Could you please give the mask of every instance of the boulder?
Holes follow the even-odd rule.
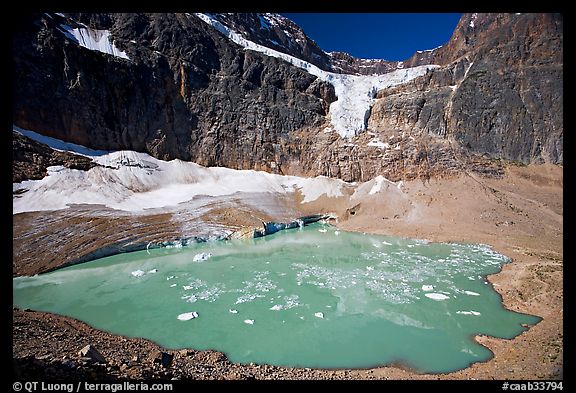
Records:
[[[153,353],[152,351],[147,359],[153,363],[162,365],[162,367],[167,368],[171,366],[173,358],[173,355],[169,353],[157,350],[153,351]]]
[[[93,346],[89,344],[84,347],[78,352],[78,356],[82,358],[87,358],[94,362],[101,363],[107,363],[107,362],[102,354]]]

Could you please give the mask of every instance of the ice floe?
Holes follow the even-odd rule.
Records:
[[[145,272],[141,270],[131,271],[132,276],[136,277],[140,277],[145,275]]]
[[[472,311],[457,311],[456,314],[469,315],[480,316],[481,314],[481,313],[476,311],[470,310]]]
[[[204,252],[197,254],[193,257],[193,261],[195,262],[204,261],[208,260],[212,255],[211,253],[207,253]]]
[[[449,296],[439,293],[426,293],[425,296],[431,299],[438,301],[449,299]]]

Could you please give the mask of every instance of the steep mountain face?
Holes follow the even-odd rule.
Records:
[[[299,26],[290,20],[278,14],[264,13],[216,13],[211,15],[220,22],[243,36],[249,40],[258,44],[293,56],[315,65],[321,69],[327,71],[334,71],[331,61],[331,57],[325,52],[311,39],[306,34]]]
[[[65,140],[99,149],[128,149],[148,152],[158,158],[191,160],[201,164],[245,168],[271,169],[270,163],[281,162],[282,147],[292,130],[321,125],[325,120],[330,102],[335,101],[334,88],[302,70],[277,59],[242,49],[193,15],[175,14],[170,15],[156,14],[148,15],[117,14],[100,17],[85,16],[78,19],[93,23],[93,27],[74,24],[72,20],[55,15],[39,15],[14,36],[15,89],[14,94],[14,124]],[[95,36],[103,28],[110,28],[116,46],[127,54],[127,59],[88,49],[69,38],[71,33]]]
[[[325,71],[357,75],[371,75],[388,73],[404,67],[404,62],[375,59],[361,59],[344,52],[324,52],[300,27],[290,20],[278,14],[264,13],[215,13],[210,15],[224,25],[237,32],[249,40],[256,43],[290,55],[308,62]],[[416,52],[406,64],[410,67],[431,64],[436,64],[430,54],[432,50]],[[423,52],[427,56],[421,56]]]
[[[278,173],[333,176],[347,181],[368,180],[380,174],[394,180],[442,176],[467,170],[498,174],[498,164],[491,159],[506,159],[529,163],[563,163],[562,85],[563,67],[563,35],[562,16],[549,14],[467,14],[462,17],[450,41],[437,49],[419,52],[403,62],[356,59],[343,53],[324,53],[296,24],[275,14],[215,14],[211,16],[255,47],[266,47],[308,62],[299,68],[279,58],[244,48],[193,14],[44,14],[31,16],[14,35],[14,125],[97,149],[128,149],[146,152],[160,159],[180,158],[209,166],[260,169]],[[331,124],[330,103],[345,99],[346,89],[336,95],[334,77],[318,78],[305,70],[315,66],[324,71],[362,75],[402,70],[428,64],[440,66],[417,78],[393,87],[367,90],[372,107],[364,117],[365,129],[354,136],[342,139]],[[345,83],[366,83],[362,77],[343,79]]]
[[[470,152],[526,163],[561,163],[563,159],[563,93],[562,16],[546,14],[503,15],[485,14],[471,14],[462,18],[449,44],[435,52],[438,63],[455,59],[443,67],[434,70],[427,75],[398,88],[380,92],[378,101],[372,109],[370,124],[373,129],[386,132],[396,129],[403,132],[420,133],[453,139]]]

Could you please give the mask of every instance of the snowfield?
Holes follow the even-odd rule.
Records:
[[[237,170],[221,167],[204,167],[195,163],[178,160],[166,161],[159,160],[145,153],[130,151],[117,151],[109,152],[92,150],[81,146],[68,143],[15,127],[14,130],[59,150],[69,151],[89,157],[95,162],[102,165],[86,171],[69,169],[61,166],[48,167],[48,176],[40,180],[29,180],[13,184],[13,191],[28,190],[13,197],[13,214],[30,211],[53,210],[67,208],[69,204],[100,204],[116,209],[128,211],[140,211],[144,209],[173,206],[201,195],[210,196],[232,195],[238,192],[255,193],[276,193],[285,194],[300,191],[304,197],[302,203],[311,202],[324,195],[328,197],[338,197],[343,195],[342,188],[346,183],[338,179],[332,179],[322,176],[311,178],[277,175],[255,170]]]
[[[382,89],[405,83],[417,77],[425,74],[431,69],[439,67],[439,65],[427,65],[410,68],[399,69],[386,74],[365,76],[361,75],[338,74],[324,71],[312,64],[292,56],[255,43],[245,38],[240,34],[232,30],[208,14],[196,13],[197,17],[215,28],[234,42],[246,49],[252,50],[285,60],[293,65],[303,69],[322,80],[333,85],[338,99],[330,105],[331,124],[341,137],[349,139],[366,129],[366,125],[376,93]]]
[[[109,30],[99,30],[90,28],[86,26],[81,28],[73,28],[65,24],[61,24],[64,33],[69,39],[87,49],[97,51],[115,56],[120,58],[129,59],[126,53],[118,49],[111,40]]]

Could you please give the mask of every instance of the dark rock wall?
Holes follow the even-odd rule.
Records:
[[[478,166],[476,156],[532,163],[563,163],[563,22],[561,14],[464,14],[449,43],[438,49],[405,60],[405,67],[427,61],[443,66],[406,84],[379,92],[368,122],[368,130],[351,141],[343,140],[334,132],[327,133],[329,104],[336,99],[332,86],[283,61],[241,48],[191,14],[69,14],[76,20],[97,29],[110,29],[116,45],[130,56],[130,61],[83,48],[68,39],[58,30],[59,24],[75,22],[46,14],[31,16],[14,35],[13,43],[14,73],[13,111],[15,125],[96,149],[129,149],[147,152],[158,158],[191,160],[203,165],[269,170],[277,173],[332,176],[350,181],[367,180],[381,173],[392,180],[446,175]],[[352,69],[365,63],[333,55]],[[384,62],[372,65],[376,68],[394,66]],[[368,146],[377,140],[386,147]],[[232,22],[242,24],[239,16]]]
[[[130,149],[147,152],[158,158],[192,160],[201,164],[245,168],[271,169],[271,165],[279,169],[282,153],[279,148],[294,130],[323,123],[330,104],[335,98],[333,88],[307,73],[282,61],[240,48],[194,16],[179,14],[160,14],[144,15],[116,14],[111,17],[114,24],[111,29],[116,45],[128,54],[129,60],[86,49],[67,39],[58,29],[59,23],[71,23],[54,16],[39,16],[28,31],[14,35],[14,124],[58,138],[99,149]],[[105,27],[108,18],[99,18],[96,27]],[[80,19],[90,23],[91,19],[85,16]]]
[[[41,179],[47,175],[46,168],[50,166],[61,165],[71,169],[87,170],[97,165],[89,158],[67,152],[62,152],[52,149],[46,145],[37,142],[17,132],[13,132],[12,138],[13,150],[12,162],[13,170],[13,182],[19,182],[30,179],[35,180]]]

